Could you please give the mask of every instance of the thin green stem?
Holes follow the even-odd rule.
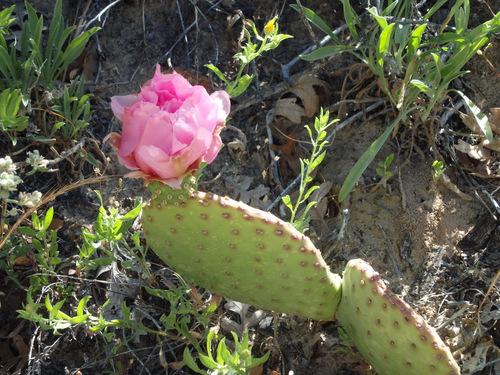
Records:
[[[1,221],[0,234],[0,238],[3,238],[3,234],[5,223],[6,218],[6,214],[7,204],[5,199],[3,199],[2,202],[2,208]]]

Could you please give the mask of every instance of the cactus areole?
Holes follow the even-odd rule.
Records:
[[[379,375],[460,375],[460,370],[448,348],[442,341],[434,329],[426,324],[424,320],[408,305],[390,292],[379,276],[368,263],[359,259],[353,259],[347,265],[343,275],[342,298],[337,312],[337,316],[358,349]]]
[[[296,230],[289,224],[272,215],[226,197],[197,191],[195,178],[184,179],[182,189],[175,189],[157,182],[147,185],[152,193],[152,199],[144,208],[142,219],[144,232],[151,248],[163,261],[187,280],[226,297],[261,308],[273,310],[277,312],[303,316],[321,320],[333,320],[341,295],[341,277],[330,272],[320,253],[308,238]]]

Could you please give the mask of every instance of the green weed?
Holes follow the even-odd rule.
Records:
[[[267,352],[263,357],[258,358],[254,358],[251,353],[252,347],[249,346],[248,339],[248,332],[246,332],[240,342],[236,333],[232,332],[235,348],[233,352],[229,351],[224,338],[221,339],[218,344],[215,357],[212,353],[212,341],[216,336],[213,330],[208,334],[206,347],[208,355],[199,354],[199,358],[201,362],[209,371],[202,370],[196,363],[194,359],[190,353],[188,348],[185,348],[183,358],[188,367],[197,373],[205,375],[248,375],[251,369],[266,362],[271,352]]]
[[[443,174],[446,169],[444,166],[444,163],[441,161],[435,160],[432,165],[433,168],[432,171],[433,180],[436,182],[440,179],[441,175]]]
[[[300,217],[296,217],[300,206],[304,204],[315,190],[320,186],[314,186],[307,188],[312,179],[311,175],[324,159],[326,152],[324,149],[328,142],[326,140],[327,134],[326,130],[334,123],[339,120],[329,121],[329,112],[321,110],[319,116],[315,119],[314,128],[316,134],[313,134],[312,128],[307,125],[305,127],[307,130],[313,147],[309,159],[300,159],[301,172],[300,176],[299,195],[295,203],[293,203],[291,198],[288,194],[282,198],[284,203],[291,213],[290,223],[298,230],[302,232],[306,231],[310,218],[308,214],[311,208],[318,203],[313,201],[307,204]]]
[[[385,160],[378,163],[379,168],[375,168],[377,173],[381,178],[380,184],[384,185],[385,187],[386,182],[394,175],[388,170],[394,158],[394,154],[390,153]]]
[[[500,13],[472,30],[467,29],[469,19],[470,5],[469,0],[459,0],[455,2],[446,19],[435,31],[429,29],[435,26],[428,22],[430,18],[448,2],[443,0],[437,1],[420,20],[411,21],[412,1],[390,1],[385,9],[378,9],[374,7],[367,9],[369,17],[366,23],[354,10],[349,0],[342,0],[344,16],[355,44],[349,46],[338,39],[324,21],[310,9],[302,7],[306,16],[311,23],[330,36],[336,44],[319,48],[302,58],[309,61],[330,57],[340,53],[347,52],[359,58],[379,78],[379,83],[393,106],[399,113],[397,119],[388,127],[392,130],[384,132],[363,155],[350,172],[342,187],[339,197],[340,202],[345,198],[385,141],[400,122],[406,121],[410,113],[417,112],[421,122],[425,122],[450,93],[449,85],[453,80],[467,72],[462,70],[463,66],[487,43],[491,35],[500,31]],[[473,103],[461,92],[453,90],[461,96],[481,127],[487,139],[492,140],[492,133],[487,119]],[[451,20],[455,23],[454,29],[449,26]],[[422,93],[427,97],[427,101],[423,100]]]
[[[244,74],[246,67],[254,60],[267,51],[277,48],[282,41],[293,36],[282,34],[278,34],[278,24],[274,17],[265,27],[263,33],[262,37],[256,27],[255,23],[250,20],[245,21],[251,29],[254,35],[245,27],[244,30],[247,40],[242,52],[236,54],[234,58],[239,61],[240,65],[237,75],[232,81],[228,80],[220,70],[215,66],[211,64],[204,65],[214,72],[226,85],[226,92],[233,98],[239,96],[248,88],[254,77],[254,75]],[[253,42],[254,36],[258,40],[258,44]]]

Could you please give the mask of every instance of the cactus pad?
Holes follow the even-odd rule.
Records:
[[[358,258],[349,262],[344,272],[342,288],[342,300],[339,305],[337,316],[358,349],[379,375],[420,375],[424,374],[447,375],[459,375],[460,371],[449,350],[442,341],[434,329],[426,324],[423,319],[412,308],[389,291],[380,277],[367,263]]]
[[[272,215],[226,197],[194,191],[181,194],[177,191],[169,192],[169,187],[165,186],[155,192],[151,201],[143,208],[143,228],[149,245],[162,260],[189,281],[222,295],[235,300],[278,312],[324,320],[333,320],[340,297],[341,278],[330,272],[320,253],[308,238],[296,230],[289,224]]]

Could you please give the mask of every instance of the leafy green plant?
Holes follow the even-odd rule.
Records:
[[[70,40],[70,35],[75,31],[75,26],[65,28],[65,21],[62,15],[62,0],[57,0],[53,12],[52,20],[50,24],[47,39],[43,38],[43,16],[38,16],[35,10],[30,4],[26,2],[27,20],[23,23],[21,36],[17,44],[9,46],[4,36],[0,34],[0,71],[3,77],[0,81],[0,88],[20,89],[27,99],[32,88],[42,85],[43,89],[50,91],[57,79],[62,75],[65,70],[82,52],[90,38],[99,28],[95,27]],[[10,18],[13,7],[1,13],[0,19]],[[12,21],[10,19],[4,24]]]
[[[372,160],[382,145],[399,123],[406,120],[409,112],[418,111],[419,120],[423,123],[452,90],[460,95],[480,125],[487,138],[491,140],[492,134],[487,118],[480,111],[463,93],[448,88],[449,84],[458,77],[466,73],[462,68],[488,41],[491,34],[500,31],[500,13],[472,30],[467,29],[470,10],[469,0],[458,0],[453,6],[446,19],[437,31],[437,36],[427,39],[430,18],[448,2],[443,0],[437,1],[421,20],[409,22],[412,6],[411,1],[397,1],[389,2],[386,8],[381,10],[374,7],[368,9],[369,21],[364,24],[354,10],[349,0],[342,0],[345,20],[356,45],[346,45],[339,40],[324,21],[308,8],[302,7],[306,16],[310,22],[329,35],[336,44],[319,48],[307,55],[301,57],[306,60],[315,60],[332,56],[344,52],[348,52],[359,58],[378,77],[380,85],[399,114],[396,121],[391,124],[391,132],[384,132],[363,155],[350,172],[341,189],[339,200],[343,200]],[[452,19],[455,24],[454,32],[444,32]],[[428,98],[427,102],[420,105],[413,105],[417,102],[423,102],[422,93]]]
[[[199,358],[201,362],[208,370],[208,372],[199,367],[190,353],[188,348],[185,348],[183,358],[188,367],[199,374],[209,375],[248,375],[251,369],[266,362],[271,352],[267,352],[263,357],[258,358],[254,358],[251,353],[252,347],[249,346],[247,331],[240,342],[236,333],[231,332],[235,343],[235,348],[233,352],[229,350],[225,342],[225,338],[221,339],[218,344],[215,357],[212,353],[212,341],[216,336],[213,330],[208,334],[206,347],[208,355],[199,354]]]
[[[99,199],[101,204],[99,210],[98,216],[93,226],[93,233],[84,227],[82,230],[82,245],[78,247],[80,253],[77,265],[80,269],[87,270],[93,270],[100,266],[106,266],[117,260],[115,256],[125,249],[134,254],[123,239],[123,234],[132,226],[135,219],[139,214],[142,207],[139,200],[135,200],[135,207],[130,211],[124,215],[120,215],[117,209],[112,207],[107,210],[105,209],[100,192],[96,190],[95,192]],[[101,251],[108,256],[104,257],[93,258],[97,250]],[[138,234],[133,237],[136,246],[140,248]],[[147,272],[147,266],[143,269]]]
[[[267,51],[277,48],[282,41],[293,36],[282,34],[278,34],[278,27],[277,18],[274,18],[264,26],[263,36],[261,36],[256,27],[255,23],[249,20],[244,21],[250,26],[255,38],[260,42],[254,44],[252,35],[248,29],[244,28],[247,40],[242,52],[236,54],[234,58],[238,60],[240,65],[237,75],[232,81],[228,80],[220,70],[215,66],[211,64],[204,65],[214,72],[226,85],[226,92],[233,98],[242,94],[248,87],[252,81],[254,76],[248,74],[244,74],[246,67],[254,60]]]
[[[446,168],[444,167],[444,163],[441,161],[435,160],[432,165],[433,168],[432,173],[433,179],[436,183],[440,178],[441,176],[444,172]]]
[[[391,153],[391,154],[387,156],[385,160],[378,163],[379,168],[375,168],[377,173],[381,178],[381,179],[380,183],[384,185],[387,181],[393,175],[388,169],[392,162],[394,158],[394,154]]]
[[[44,28],[44,20],[29,3],[25,4],[27,17],[23,24],[20,36],[16,36],[16,43],[7,43],[9,34],[15,35],[8,27],[15,19],[11,18],[14,7],[5,10],[0,13],[0,90],[3,90],[0,102],[0,130],[9,137],[15,146],[17,139],[17,133],[26,129],[28,118],[24,113],[19,114],[22,105],[27,114],[32,114],[34,110],[41,111],[43,125],[32,121],[34,129],[42,128],[42,134],[37,130],[28,134],[37,140],[47,142],[47,138],[59,136],[65,143],[80,137],[83,131],[88,125],[91,114],[89,96],[84,94],[84,77],[76,77],[69,87],[60,88],[66,70],[82,53],[90,38],[99,30],[98,26],[88,30],[73,38],[72,35],[76,27],[65,27],[65,20],[62,14],[62,0],[56,0],[49,28]],[[49,113],[57,116],[48,116]]]
[[[290,223],[299,231],[304,232],[307,230],[307,226],[310,219],[308,213],[313,206],[317,204],[315,201],[309,202],[298,219],[296,218],[299,207],[306,202],[311,195],[319,186],[313,186],[307,189],[307,185],[312,181],[312,173],[320,164],[323,160],[326,154],[324,148],[328,143],[326,140],[327,134],[326,130],[334,123],[339,120],[329,121],[329,112],[321,110],[319,116],[315,119],[314,128],[316,134],[313,134],[312,128],[307,125],[305,127],[307,130],[313,147],[309,159],[300,159],[301,172],[300,176],[299,195],[295,203],[293,203],[290,195],[286,195],[282,199],[284,203],[291,213]]]
[[[15,147],[18,139],[10,132],[16,132],[23,131],[28,124],[28,116],[19,116],[18,114],[21,108],[21,103],[23,96],[20,89],[15,90],[5,89],[0,93],[0,129],[4,135],[8,137]]]
[[[18,310],[19,317],[38,324],[43,330],[52,330],[56,334],[60,333],[59,331],[63,330],[78,324],[85,324],[91,329],[97,326],[100,320],[87,312],[87,304],[91,297],[89,296],[83,297],[78,303],[76,310],[76,314],[73,316],[68,315],[61,310],[66,301],[62,300],[53,305],[51,302],[48,294],[46,295],[44,303],[36,303],[33,298],[34,288],[30,287],[27,292],[27,302],[23,305],[23,309]],[[48,317],[44,317],[44,314],[38,311],[43,307],[48,313]]]
[[[56,267],[61,264],[62,260],[59,256],[57,236],[57,232],[50,229],[54,213],[53,206],[47,210],[47,211],[43,219],[39,217],[36,213],[32,214],[31,219],[32,227],[20,227],[19,230],[21,234],[28,236],[27,240],[32,246],[35,251],[34,258],[42,273],[42,278],[47,282],[47,274],[56,275]]]
[[[9,8],[3,9],[0,13],[0,34],[6,34],[9,32],[6,30],[11,23],[15,21],[14,20],[11,16],[13,11],[15,7],[15,5],[13,5]]]
[[[456,78],[466,73],[462,68],[489,39],[489,35],[500,30],[500,14],[471,30],[467,30],[470,7],[469,0],[460,0],[455,3],[446,20],[441,26],[437,36],[426,40],[422,39],[428,27],[430,17],[445,5],[447,1],[438,1],[424,16],[420,21],[410,23],[406,20],[411,12],[411,1],[399,1],[389,2],[388,6],[380,12],[375,6],[367,9],[371,17],[369,23],[363,24],[348,0],[342,0],[345,18],[356,45],[346,45],[336,38],[337,45],[323,47],[301,57],[306,60],[314,60],[332,56],[346,51],[357,57],[371,69],[380,79],[381,84],[393,105],[404,112],[422,91],[429,97],[429,101],[421,115],[424,122],[436,105],[446,97],[448,85]],[[305,10],[309,20],[319,28],[329,34],[333,34],[327,25],[309,9]],[[456,26],[454,32],[443,32],[453,17]],[[401,87],[393,92],[389,84],[389,79],[399,81]],[[396,21],[389,24],[389,19]]]
[[[52,110],[60,116],[62,120],[58,122],[49,129],[44,130],[47,137],[53,137],[58,130],[61,130],[63,139],[67,141],[73,139],[79,139],[83,131],[88,127],[92,112],[90,108],[90,100],[91,94],[84,94],[84,86],[85,82],[83,77],[77,77],[69,87],[65,87],[61,96],[55,100],[56,104],[52,106]]]

